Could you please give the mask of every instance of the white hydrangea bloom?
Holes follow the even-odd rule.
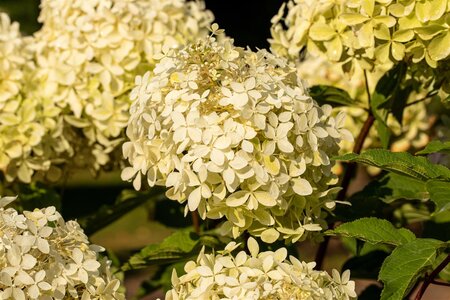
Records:
[[[178,277],[174,269],[172,279],[173,289],[167,292],[166,299],[170,300],[211,299],[209,300],[224,299],[232,300],[245,299],[273,300],[278,299],[306,300],[325,299],[341,300],[356,298],[354,281],[350,281],[350,271],[345,271],[341,276],[337,270],[333,270],[331,277],[326,271],[313,270],[315,263],[302,262],[292,256],[287,259],[287,248],[282,248],[275,251],[259,252],[258,243],[253,238],[249,238],[248,243],[250,255],[241,250],[235,257],[230,253],[238,246],[233,242],[227,245],[224,251],[220,251],[217,255],[213,254],[205,254],[203,249],[195,262],[190,260],[185,266],[186,274]]]
[[[27,51],[32,57],[25,57],[22,50],[24,39],[19,38],[17,25],[10,26],[6,16],[2,16],[0,44],[2,51],[0,55],[2,80],[0,86],[0,113],[14,115],[7,119],[3,116],[1,122],[15,127],[25,122],[28,127],[21,129],[21,133],[32,136],[33,140],[29,142],[31,149],[16,149],[21,145],[13,144],[14,148],[0,157],[0,167],[5,173],[8,181],[13,181],[18,177],[20,181],[30,182],[36,170],[45,170],[47,176],[55,180],[62,176],[60,166],[67,165],[67,169],[78,168],[87,168],[96,173],[101,167],[110,168],[120,162],[118,146],[123,140],[124,130],[128,121],[130,101],[128,95],[136,74],[153,67],[155,57],[163,47],[175,47],[206,35],[213,17],[202,1],[165,0],[42,0],[39,20],[44,26],[30,38],[25,39]],[[20,64],[27,60],[36,64],[23,75]],[[20,89],[23,100],[4,105],[5,100],[17,95]],[[9,162],[19,156],[21,160],[14,164]],[[28,123],[39,119],[39,126]]]
[[[7,123],[16,124],[14,114],[17,107],[21,100],[20,95],[20,91],[22,87],[23,77],[22,67],[25,63],[25,58],[21,55],[23,47],[23,42],[20,35],[18,23],[11,23],[9,17],[4,13],[0,13],[0,149],[3,149],[0,153],[0,170],[6,173],[6,168],[13,159],[21,156],[22,149],[20,141],[16,141],[8,137],[8,132],[12,126]],[[8,119],[13,119],[12,122],[8,122]]]
[[[19,94],[21,84],[21,80],[23,76],[22,71],[20,68],[25,62],[25,58],[21,55],[22,42],[19,29],[19,24],[15,22],[13,24],[5,13],[0,13],[0,75],[1,73],[0,82],[0,108],[4,107],[6,100]]]
[[[450,46],[449,19],[450,7],[447,0],[432,0],[428,1],[418,0],[401,0],[397,1],[387,0],[380,1],[368,0],[289,0],[287,4],[283,4],[279,12],[273,19],[271,47],[275,52],[285,56],[298,57],[300,51],[306,47],[310,53],[326,56],[329,61],[346,63],[347,70],[357,66],[370,70],[376,67],[388,68],[399,61],[405,60],[416,64],[422,62],[421,68],[428,67],[435,68],[450,56]]]
[[[59,126],[62,120],[57,120],[60,111],[52,101],[48,99],[42,101],[28,96],[26,90],[31,88],[31,79],[30,75],[35,69],[31,59],[31,53],[26,49],[31,40],[20,35],[18,23],[11,23],[8,16],[0,12],[0,150],[0,172],[4,174],[6,180],[11,181],[18,177],[22,181],[27,182],[31,180],[31,175],[36,171],[47,171],[50,177],[54,173],[50,166],[50,158],[54,152],[54,145],[61,145],[65,143],[54,133],[60,131]],[[44,145],[42,141],[54,143]]]
[[[256,52],[235,47],[230,40],[217,41],[213,36],[181,49],[167,51],[153,71],[136,77],[136,85],[131,94],[133,102],[127,130],[129,141],[123,144],[123,153],[132,165],[122,171],[123,180],[133,180],[134,187],[139,190],[143,175],[150,186],[161,185],[168,187],[167,197],[186,204],[186,212],[197,210],[202,218],[220,219],[225,216],[226,220],[222,229],[236,237],[246,230],[270,243],[280,238],[294,241],[306,238],[305,232],[321,231],[323,207],[332,208],[335,203],[329,199],[328,185],[335,183],[336,178],[331,172],[332,164],[328,157],[337,153],[339,141],[344,138],[352,139],[350,133],[342,127],[345,115],[340,113],[336,118],[331,116],[331,107],[327,105],[320,107],[306,92],[294,66],[264,50]]]
[[[0,299],[8,300],[43,299],[125,299],[123,294],[119,292],[120,281],[113,276],[110,271],[110,260],[100,258],[98,253],[104,251],[102,247],[90,244],[87,237],[76,221],[65,221],[53,206],[32,211],[24,211],[22,215],[12,208],[4,208],[16,197],[2,197],[0,201]]]

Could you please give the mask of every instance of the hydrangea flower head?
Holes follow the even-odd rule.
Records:
[[[131,93],[132,105],[127,131],[129,141],[123,144],[123,153],[131,165],[122,171],[123,180],[132,180],[135,188],[140,190],[142,177],[152,186],[163,185],[169,188],[167,194],[169,198],[186,204],[186,212],[197,210],[202,218],[227,219],[222,229],[236,237],[247,229],[253,234],[262,237],[265,242],[273,242],[279,238],[298,240],[305,237],[304,231],[319,231],[323,206],[333,207],[334,203],[328,199],[328,185],[336,181],[331,171],[332,164],[328,158],[337,152],[339,140],[352,137],[343,127],[344,113],[331,118],[331,107],[327,105],[320,107],[306,92],[294,66],[264,50],[256,52],[235,47],[230,39],[218,41],[212,36],[181,49],[168,50],[153,70],[136,78],[136,86]]]
[[[21,143],[9,136],[8,131],[11,131],[12,125],[16,125],[14,118],[14,114],[18,103],[20,103],[20,91],[22,87],[23,77],[22,67],[25,63],[25,59],[21,56],[23,44],[19,30],[19,23],[11,23],[7,14],[0,12],[0,147],[2,150],[0,153],[0,170],[4,172],[12,160],[21,156]]]
[[[345,271],[341,276],[337,270],[333,270],[331,277],[326,271],[313,270],[315,263],[302,262],[291,255],[287,260],[287,248],[278,249],[274,252],[270,251],[260,252],[256,240],[249,238],[248,242],[250,250],[250,255],[241,250],[235,257],[231,252],[238,246],[233,242],[226,246],[225,250],[215,254],[207,254],[202,250],[196,261],[190,261],[185,266],[186,274],[178,277],[176,271],[173,271],[172,280],[173,289],[167,292],[166,299],[170,300],[189,299],[228,299],[232,300],[243,299],[250,299],[273,300],[277,299],[314,300],[324,299],[343,300],[356,299],[355,283],[350,280],[350,271]]]
[[[305,47],[313,54],[326,56],[329,61],[346,63],[346,70],[352,69],[356,65],[368,70],[379,67],[384,68],[403,60],[415,63],[425,62],[423,66],[427,65],[432,68],[436,68],[440,61],[447,59],[450,54],[450,7],[447,0],[436,0],[424,1],[420,0],[408,1],[404,0],[396,1],[386,0],[380,1],[368,0],[343,0],[339,1],[327,0],[290,0],[287,4],[282,6],[278,15],[273,18],[271,47],[275,52],[285,56],[298,57],[300,51]]]
[[[37,171],[47,171],[50,177],[53,173],[50,167],[50,157],[53,153],[51,144],[43,145],[43,141],[49,142],[48,136],[52,135],[58,126],[58,117],[59,110],[52,101],[41,101],[27,96],[26,92],[30,87],[30,75],[36,67],[31,60],[32,55],[27,48],[31,39],[21,37],[19,30],[19,24],[11,21],[6,14],[0,12],[0,150],[0,171],[8,181],[12,181],[18,177],[20,181],[27,182],[31,180],[31,175]],[[50,140],[55,144],[64,144],[56,137]]]
[[[122,142],[128,118],[130,101],[128,95],[135,77],[141,70],[154,67],[154,56],[160,52],[163,46],[174,47],[208,34],[207,29],[213,17],[210,11],[206,10],[203,2],[178,0],[42,0],[39,20],[43,27],[26,41],[27,58],[21,49],[25,39],[18,36],[17,25],[10,26],[2,15],[0,34],[1,54],[0,114],[15,112],[15,119],[3,117],[1,123],[14,126],[36,120],[41,124],[19,130],[22,135],[32,132],[33,139],[27,144],[20,139],[20,145],[8,152],[8,161],[1,152],[0,167],[5,172],[7,181],[19,180],[27,183],[36,178],[36,171],[43,170],[55,180],[62,176],[62,166],[67,169],[88,168],[93,172],[116,167],[119,155],[118,145]],[[4,98],[16,96],[20,88],[23,101],[3,105]],[[23,75],[20,65],[25,61],[35,64]],[[27,149],[16,150],[20,146]],[[13,136],[11,128],[8,135]]]
[[[14,299],[18,300],[37,299],[124,299],[124,295],[119,292],[120,282],[110,272],[110,261],[100,258],[98,253],[105,250],[102,247],[90,244],[87,237],[76,221],[64,221],[59,213],[52,207],[19,213],[14,208],[4,208],[16,197],[2,197],[0,201],[0,299]]]

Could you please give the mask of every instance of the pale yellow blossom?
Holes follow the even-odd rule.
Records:
[[[331,116],[331,107],[327,105],[320,107],[307,93],[294,65],[263,50],[255,52],[236,47],[228,39],[217,41],[213,36],[178,50],[169,50],[161,59],[153,71],[137,78],[135,87],[131,94],[133,102],[127,130],[128,141],[123,144],[123,153],[131,165],[123,170],[122,179],[133,182],[135,189],[141,189],[143,178],[150,186],[161,185],[168,187],[167,197],[187,205],[185,212],[197,210],[202,218],[220,219],[224,217],[223,232],[236,237],[246,230],[270,243],[282,238],[289,240],[305,239],[309,233],[320,231],[323,224],[324,210],[334,207],[329,186],[337,181],[331,170],[333,164],[328,157],[338,152],[338,142],[352,137],[343,127],[343,114],[336,118]]]

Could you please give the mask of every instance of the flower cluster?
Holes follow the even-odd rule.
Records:
[[[368,99],[365,84],[363,71],[359,68],[355,69],[355,73],[350,77],[342,71],[338,64],[334,64],[319,56],[315,57],[308,55],[302,61],[298,63],[298,71],[300,75],[310,86],[317,85],[328,85],[340,88],[348,92],[350,96],[358,102],[357,106],[349,107],[339,107],[334,109],[334,113],[342,111],[346,112],[345,128],[349,129],[355,137],[360,131],[367,116]],[[400,125],[396,119],[390,114],[387,120],[387,124],[396,136],[391,147],[393,151],[406,151],[411,148],[419,149],[425,146],[429,140],[427,135],[431,125],[427,116],[426,102],[421,102],[405,107],[403,114],[403,124]],[[377,147],[381,146],[379,142],[375,128],[372,128],[364,143],[364,148]],[[371,73],[366,73],[368,80],[369,89],[373,90],[377,82],[382,76],[382,72],[375,72]],[[341,153],[347,153],[353,151],[353,143],[344,141],[341,144]],[[425,96],[423,93],[418,94],[414,91],[410,97],[410,103]]]
[[[350,133],[342,127],[345,116],[341,113],[335,118],[331,116],[331,107],[327,105],[320,107],[306,92],[294,66],[264,50],[256,52],[235,47],[231,40],[225,39],[219,42],[212,36],[181,49],[167,51],[153,71],[136,78],[136,85],[131,94],[132,101],[131,114],[127,129],[127,136],[131,140],[123,144],[123,153],[132,166],[123,169],[122,178],[133,182],[135,188],[140,190],[142,174],[146,177],[149,186],[164,185],[169,188],[166,194],[169,198],[187,204],[185,212],[198,210],[201,217],[215,219],[226,218],[222,230],[236,237],[246,230],[270,243],[278,239],[296,240],[307,237],[305,232],[320,231],[323,223],[323,208],[333,208],[335,203],[331,199],[328,185],[336,182],[329,156],[337,153],[339,141],[346,138],[351,139]]]
[[[287,248],[281,248],[275,251],[259,252],[258,243],[252,238],[248,239],[249,255],[242,251],[235,256],[230,253],[238,246],[233,242],[227,245],[225,249],[217,254],[206,254],[202,250],[195,262],[190,260],[185,266],[186,275],[178,277],[174,269],[172,277],[173,289],[167,292],[166,300],[193,299],[228,299],[232,300],[243,299],[258,299],[263,300],[286,299],[304,300],[327,299],[340,300],[356,298],[355,283],[349,280],[351,272],[345,271],[341,276],[337,270],[333,270],[331,277],[326,271],[314,271],[315,262],[309,263],[302,262],[291,255],[287,261]]]
[[[18,23],[11,23],[9,17],[4,13],[0,13],[0,72],[1,76],[0,87],[0,109],[5,106],[8,99],[16,97],[19,93],[23,76],[21,69],[21,67],[25,62],[25,58],[21,56],[22,42]]]
[[[154,66],[154,57],[165,47],[177,47],[206,34],[213,17],[210,11],[206,10],[203,2],[177,0],[42,0],[39,21],[43,24],[41,29],[29,38],[21,38],[16,34],[7,34],[9,23],[2,20],[0,47],[8,48],[0,54],[0,59],[5,60],[2,55],[6,53],[7,61],[0,66],[2,78],[13,79],[13,84],[4,80],[9,92],[0,96],[0,113],[11,114],[9,118],[2,118],[1,122],[9,127],[1,138],[0,143],[14,144],[7,154],[10,160],[20,156],[20,162],[10,163],[2,156],[0,167],[6,174],[7,180],[11,181],[17,178],[28,183],[36,172],[43,169],[53,179],[58,179],[62,173],[59,166],[68,164],[70,168],[88,168],[95,172],[103,167],[110,168],[121,154],[117,146],[122,142],[127,122],[130,102],[128,95],[136,75]],[[20,89],[23,96],[7,106],[2,104],[5,97],[12,98]],[[17,64],[27,62],[34,65],[23,74]],[[17,131],[27,136],[32,136],[31,142],[12,133]],[[18,32],[16,24],[9,31]],[[26,48],[27,58],[19,48]],[[39,120],[39,127],[30,121]],[[24,123],[27,128],[15,129]]]
[[[347,70],[357,65],[365,69],[371,69],[375,66],[385,68],[399,61],[406,60],[416,63],[424,61],[432,68],[436,68],[439,62],[447,58],[450,53],[450,7],[447,0],[401,0],[397,1],[387,0],[380,1],[370,0],[347,0],[343,1],[321,0],[290,0],[287,5],[287,14],[285,15],[286,4],[282,6],[278,15],[273,18],[272,36],[271,45],[274,52],[287,56],[297,57],[303,48],[307,47],[309,52],[315,55],[325,55],[329,61],[342,62]]]
[[[125,299],[119,291],[120,283],[110,272],[110,261],[103,259],[99,259],[99,252],[104,251],[102,247],[89,244],[87,237],[76,221],[64,221],[59,213],[52,207],[30,211],[24,211],[22,215],[12,208],[5,209],[5,206],[15,199],[15,197],[0,198],[0,299],[14,299],[18,300],[35,299]]]
[[[31,54],[27,49],[30,39],[23,38],[19,31],[19,24],[11,22],[6,14],[0,12],[0,150],[0,172],[5,174],[6,180],[11,181],[17,177],[22,181],[26,182],[30,181],[32,170],[48,170],[50,166],[47,149],[41,143],[45,136],[51,134],[58,126],[55,118],[59,111],[51,100],[41,102],[37,99],[29,98],[24,91],[29,88],[30,76],[34,69],[34,65],[31,60]],[[55,144],[61,143],[55,137]]]

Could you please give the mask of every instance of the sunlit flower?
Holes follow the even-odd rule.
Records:
[[[167,292],[166,300],[191,299],[259,299],[266,300],[285,299],[306,300],[323,299],[344,300],[356,298],[355,283],[350,280],[350,271],[345,271],[341,276],[337,270],[333,270],[332,277],[325,271],[314,270],[315,263],[302,262],[291,255],[287,260],[287,249],[283,248],[273,251],[259,252],[259,246],[253,238],[248,239],[249,255],[242,250],[234,256],[231,252],[234,246],[217,254],[205,254],[203,249],[195,262],[190,260],[185,266],[185,274],[180,277],[173,270],[172,281],[173,289]]]
[[[287,4],[282,6],[279,12],[273,19],[271,47],[274,52],[281,55],[295,58],[299,57],[300,51],[305,48],[312,54],[325,56],[329,61],[351,64],[345,68],[352,70],[357,66],[367,70],[375,68],[385,69],[402,60],[417,63],[424,61],[423,68],[427,65],[432,68],[436,68],[441,61],[448,58],[450,54],[450,20],[449,16],[450,8],[446,0],[421,1],[403,1],[345,0],[341,1],[325,0],[290,0]]]
[[[336,118],[331,117],[331,107],[327,105],[320,107],[306,92],[294,66],[264,50],[256,52],[235,47],[230,40],[217,41],[213,36],[178,50],[168,50],[152,72],[136,79],[137,85],[131,93],[133,102],[127,130],[129,141],[123,144],[123,153],[132,165],[123,170],[122,179],[132,181],[135,189],[141,189],[143,176],[150,186],[161,185],[168,187],[167,194],[169,198],[186,204],[186,212],[197,210],[202,218],[226,219],[222,229],[236,237],[246,230],[270,243],[280,238],[295,240],[307,238],[304,232],[321,230],[323,207],[334,208],[327,185],[335,183],[336,177],[330,172],[332,165],[328,157],[337,152],[339,141],[352,137],[343,127],[343,114]]]
[[[119,292],[120,282],[110,274],[110,261],[99,258],[99,252],[104,251],[101,247],[89,244],[87,237],[75,221],[65,222],[54,207],[25,212],[20,214],[12,208],[5,208],[15,197],[0,198],[0,299],[124,299],[124,295]]]

